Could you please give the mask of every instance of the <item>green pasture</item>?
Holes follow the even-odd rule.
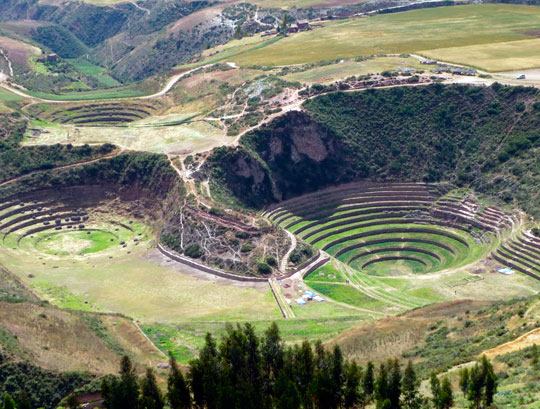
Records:
[[[0,87],[0,101],[1,103],[19,101],[23,99],[21,96],[17,95],[6,90]]]
[[[387,54],[416,53],[443,48],[500,43],[534,38],[530,33],[540,27],[540,9],[533,6],[493,4],[469,5],[422,9],[399,13],[377,15],[372,17],[328,22],[325,27],[292,35],[262,49],[245,52],[232,59],[240,65],[281,65],[300,64],[342,58]]]
[[[152,242],[147,239],[137,244],[132,240],[126,241],[127,247],[115,246],[98,252],[68,256],[56,256],[39,251],[33,246],[30,238],[21,241],[21,247],[17,249],[14,236],[10,235],[0,249],[0,262],[44,298],[54,304],[69,308],[80,309],[119,313],[148,323],[157,322],[200,321],[269,320],[278,319],[281,315],[269,287],[254,288],[247,286],[224,285],[215,281],[196,278],[180,267],[174,268],[168,263],[161,262]],[[33,271],[33,277],[28,276],[29,271]],[[97,240],[96,245],[104,242]]]
[[[82,58],[78,59],[67,60],[73,65],[81,72],[86,75],[96,78],[103,86],[108,87],[116,87],[121,86],[121,83],[116,80],[108,74],[104,68],[94,64]]]
[[[28,90],[24,91],[28,94],[32,96],[48,100],[57,101],[73,101],[96,100],[106,99],[129,98],[142,96],[146,95],[146,93],[137,89],[136,87],[129,86],[127,87],[123,87],[81,92],[74,92],[57,95]]]
[[[359,291],[353,287],[345,284],[322,283],[318,282],[310,281],[309,286],[316,292],[335,301],[361,308],[375,311],[379,311],[387,305],[383,302],[375,299]]]
[[[181,322],[172,324],[146,324],[141,327],[146,335],[164,352],[172,351],[176,358],[182,363],[187,363],[197,355],[199,350],[204,344],[204,337],[209,331],[217,340],[225,333],[227,324],[223,322]],[[313,342],[319,339],[324,340],[331,339],[346,330],[365,321],[367,319],[359,315],[344,316],[321,318],[302,318],[289,320],[279,319],[273,320],[278,324],[282,336],[286,343],[291,344],[299,343],[305,340]],[[257,321],[249,321],[255,328],[257,333],[261,335],[272,322],[267,320]],[[241,325],[245,322],[240,320]],[[233,325],[237,323],[230,321]]]

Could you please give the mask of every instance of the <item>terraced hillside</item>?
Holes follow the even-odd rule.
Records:
[[[540,239],[525,231],[518,234],[513,238],[502,244],[497,250],[492,253],[492,257],[499,262],[516,270],[526,274],[536,279],[540,280]]]
[[[48,121],[64,124],[89,125],[101,124],[116,125],[132,122],[138,120],[154,115],[158,112],[158,108],[157,104],[147,102],[133,102],[115,102],[84,104],[77,104],[59,107],[55,106],[43,106],[35,108],[31,108],[32,112],[39,115],[44,119]],[[44,112],[34,112],[42,109],[45,108]]]
[[[36,191],[0,199],[0,232],[3,245],[14,250],[18,249],[36,252],[50,256],[76,256],[96,253],[113,248],[125,248],[129,245],[138,245],[143,233],[132,226],[132,221],[125,221],[116,214],[103,211],[96,213],[94,208],[105,203],[106,197],[101,197],[103,189],[97,186],[63,189],[59,192],[43,191]]]
[[[266,216],[308,243],[313,245],[353,268],[375,275],[397,275],[415,273],[429,273],[462,266],[476,260],[487,253],[497,239],[496,233],[510,227],[511,216],[496,209],[488,208],[473,210],[474,202],[470,199],[448,196],[440,200],[441,194],[439,186],[421,183],[374,183],[362,182],[324,190],[284,202],[266,212]],[[471,207],[469,212],[462,209],[467,204]]]

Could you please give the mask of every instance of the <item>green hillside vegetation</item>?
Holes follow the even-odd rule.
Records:
[[[75,147],[71,145],[61,145],[28,147],[20,148],[19,145],[22,140],[27,125],[25,121],[17,121],[4,116],[0,120],[0,128],[3,132],[3,136],[0,140],[0,160],[3,164],[0,174],[0,182],[4,182],[8,180],[34,171],[45,170],[60,166],[86,161],[92,160],[111,153],[115,148],[113,145],[107,144],[95,147],[87,145],[79,147]]]
[[[63,58],[77,58],[87,51],[87,47],[68,30],[60,26],[40,26],[32,34],[32,38],[39,43],[44,45]]]
[[[536,130],[540,124],[540,107],[538,91],[533,88],[511,87],[496,84],[489,88],[435,85],[349,93],[333,93],[312,99],[305,103],[306,114],[290,113],[242,137],[240,148],[217,148],[207,162],[207,172],[216,191],[227,191],[246,205],[259,207],[281,198],[286,198],[333,184],[346,182],[359,178],[422,181],[448,181],[460,186],[471,186],[480,191],[493,194],[509,204],[515,201],[532,215],[539,215],[536,187],[540,173],[536,167],[537,149],[540,135]],[[251,166],[251,174],[240,174],[234,170],[241,160]],[[282,144],[281,152],[272,152],[269,144],[277,138]],[[299,132],[302,127],[312,129],[311,135],[303,138]],[[300,154],[299,159],[291,160],[293,146]],[[263,172],[256,183],[252,178],[255,172]],[[284,138],[288,134],[294,138]]]

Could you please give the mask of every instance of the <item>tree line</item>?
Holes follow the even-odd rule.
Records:
[[[206,335],[205,343],[198,358],[191,361],[186,376],[182,372],[171,354],[166,390],[163,394],[152,368],[147,368],[144,376],[139,378],[135,366],[127,356],[122,357],[119,376],[109,376],[102,379],[101,388],[104,409],[241,409],[335,409],[364,408],[369,405],[378,409],[448,409],[454,406],[454,393],[449,377],[440,378],[433,372],[430,378],[431,397],[423,396],[419,390],[420,383],[411,360],[406,364],[404,370],[397,359],[391,359],[377,366],[370,362],[364,367],[345,359],[338,345],[329,350],[325,349],[319,340],[313,346],[305,340],[301,345],[286,346],[280,334],[278,326],[274,323],[267,329],[262,337],[257,336],[251,324],[228,326],[226,334],[218,345],[210,333]],[[491,407],[497,387],[497,378],[488,359],[484,357],[472,367],[461,370],[459,387],[467,398],[470,409],[483,409]],[[2,409],[29,409],[28,405],[20,406],[6,393]],[[71,409],[80,407],[76,397],[72,394],[67,400],[67,406]]]

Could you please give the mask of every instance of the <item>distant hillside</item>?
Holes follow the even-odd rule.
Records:
[[[461,186],[471,186],[480,191],[495,194],[508,203],[515,202],[531,214],[540,216],[537,187],[540,180],[540,170],[537,166],[540,140],[540,93],[534,88],[509,87],[496,84],[488,88],[465,86],[432,85],[423,87],[404,87],[348,93],[333,93],[315,98],[305,103],[305,111],[288,113],[265,126],[244,136],[237,148],[217,148],[207,161],[206,170],[214,189],[233,195],[246,206],[261,207],[272,202],[288,198],[326,186],[363,178],[420,181],[448,181]]]

